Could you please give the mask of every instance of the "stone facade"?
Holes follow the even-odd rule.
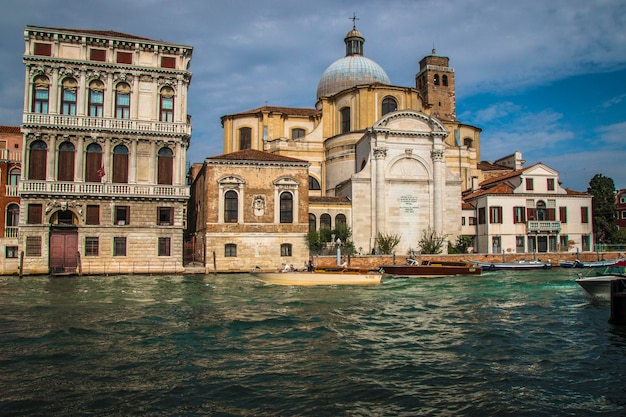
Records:
[[[21,202],[19,245],[24,253],[23,273],[127,273],[182,272],[183,234],[189,190],[186,184],[186,153],[191,135],[187,105],[187,94],[191,78],[189,68],[193,47],[168,43],[115,32],[44,28],[28,26],[24,32],[26,46],[23,58],[26,69],[22,131],[24,135],[24,167],[19,190]]]

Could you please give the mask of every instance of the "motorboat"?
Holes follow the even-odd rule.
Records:
[[[596,271],[595,275],[585,276],[579,273],[579,277],[574,281],[578,284],[589,294],[596,297],[610,298],[610,293],[611,281],[618,279],[622,279],[626,278],[626,260],[621,260],[613,264],[605,267]]]
[[[340,267],[332,268],[315,268],[311,271],[300,271],[294,270],[284,271],[268,271],[254,270],[250,273],[265,283],[277,285],[306,286],[331,285],[371,285],[380,284],[383,274],[379,271],[361,268]]]
[[[565,268],[596,268],[610,266],[624,259],[603,260],[597,261],[586,262],[576,259],[572,261],[559,260],[559,266]]]
[[[423,260],[420,262],[412,258],[407,258],[405,265],[382,265],[380,268],[384,273],[396,277],[418,277],[423,278],[462,275],[479,275],[481,272],[481,268],[476,266],[469,262],[437,261]]]
[[[551,261],[544,262],[540,260],[525,260],[520,260],[515,261],[511,262],[486,262],[470,260],[470,262],[474,265],[482,268],[482,270],[492,271],[501,270],[525,270],[546,269],[550,269],[552,266]]]

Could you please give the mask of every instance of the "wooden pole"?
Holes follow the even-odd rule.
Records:
[[[19,270],[19,277],[22,278],[23,274],[24,255],[24,251],[21,251],[20,253]]]

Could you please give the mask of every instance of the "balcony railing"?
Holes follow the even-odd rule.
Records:
[[[18,185],[6,185],[5,188],[5,196],[10,197],[17,197],[18,195]]]
[[[180,134],[191,135],[191,125],[187,123],[175,123],[148,121],[98,117],[44,114],[36,113],[26,113],[23,117],[23,124],[28,125],[49,126],[57,128],[60,127],[91,130],[107,130],[118,131],[123,130],[128,131],[158,133],[163,134]]]
[[[126,184],[92,183],[87,183],[40,181],[29,180],[20,182],[20,194],[41,194],[71,196],[84,196],[127,197],[158,197],[189,198],[189,188],[185,186],[162,185]]]
[[[18,235],[19,228],[16,226],[6,226],[4,232],[4,237],[7,238],[16,238]]]
[[[561,229],[561,223],[558,221],[527,221],[527,232],[534,232],[538,233],[545,232],[553,232],[558,233]]]
[[[1,161],[5,161],[17,163],[21,162],[22,158],[22,152],[8,149],[0,149],[0,159]]]

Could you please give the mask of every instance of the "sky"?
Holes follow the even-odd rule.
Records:
[[[265,106],[314,108],[318,81],[328,65],[345,55],[344,37],[352,27],[352,16],[357,15],[356,28],[365,36],[364,55],[382,66],[394,85],[414,87],[420,60],[435,48],[438,55],[448,56],[455,71],[457,120],[482,128],[480,160],[492,161],[520,150],[527,165],[541,162],[559,171],[563,187],[586,192],[590,179],[598,173],[613,179],[617,188],[626,188],[626,2],[622,0],[445,0],[247,0],[107,0],[1,0],[0,11],[0,125],[20,125],[22,116],[25,69],[21,57],[24,51],[23,29],[28,25],[59,28],[111,30],[194,47],[190,69],[193,75],[187,100],[193,132],[187,159],[190,164],[223,153],[221,116]]]

